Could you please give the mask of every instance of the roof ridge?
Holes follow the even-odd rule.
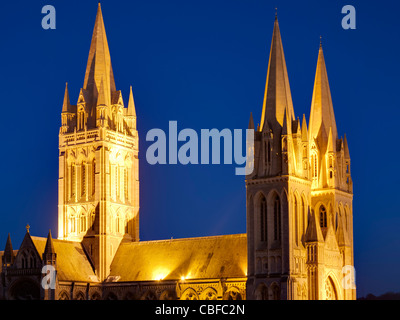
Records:
[[[146,244],[160,242],[182,241],[199,240],[211,240],[217,238],[222,238],[227,237],[225,238],[242,237],[247,237],[247,233],[240,233],[238,234],[234,234],[218,235],[206,236],[194,237],[178,238],[164,239],[150,240],[134,242],[129,242],[121,243],[121,245],[126,244]]]

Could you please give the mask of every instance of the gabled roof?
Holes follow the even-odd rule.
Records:
[[[53,249],[57,255],[56,267],[58,279],[62,281],[75,281],[90,282],[95,281],[96,277],[94,273],[91,265],[82,247],[81,243],[56,239],[52,239]],[[32,237],[31,238],[34,245],[41,258],[46,248],[47,238],[43,237]]]
[[[110,276],[115,277],[121,281],[142,281],[180,279],[184,277],[188,279],[215,279],[235,277],[246,277],[247,267],[247,238],[246,234],[238,234],[234,235],[227,235],[195,238],[175,239],[168,240],[121,243],[112,262]]]

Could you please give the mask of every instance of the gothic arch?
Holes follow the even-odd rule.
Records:
[[[325,299],[328,300],[338,300],[337,291],[334,283],[331,277],[327,277],[324,284],[325,295]]]
[[[268,215],[271,222],[272,226],[269,227],[269,231],[272,232],[272,239],[279,241],[281,240],[282,230],[282,205],[283,203],[282,198],[277,191],[274,189],[269,192],[267,199],[267,211],[272,213]],[[287,194],[283,190],[282,193]]]
[[[199,298],[196,292],[193,288],[187,288],[182,294],[180,299],[183,300],[199,300]]]
[[[281,298],[280,285],[275,282],[273,282],[270,287],[270,300],[280,300]]]
[[[217,296],[218,296],[217,292],[214,288],[208,287],[201,293],[200,299],[203,300],[217,300]]]
[[[334,291],[333,291],[335,295],[333,300],[341,300],[343,299],[341,293],[341,291],[337,289],[341,288],[340,282],[337,277],[334,271],[330,271],[327,275],[325,279],[325,283],[329,280],[331,284]]]
[[[60,292],[59,295],[58,301],[59,300],[70,300],[69,295],[67,292],[67,291],[64,290]]]
[[[256,300],[269,300],[268,287],[264,284],[266,283],[260,283],[257,287],[257,288],[254,295]]]
[[[87,154],[85,150],[84,149],[80,149],[78,153],[78,155],[76,159],[76,163],[80,165],[84,162],[86,162],[87,158]]]
[[[253,203],[254,209],[254,235],[256,239],[256,243],[261,244],[268,242],[268,217],[267,210],[268,202],[264,192],[260,191],[255,194]]]
[[[73,300],[86,300],[85,298],[85,294],[81,291],[77,291],[79,292],[75,295],[75,299]]]
[[[237,287],[233,286],[234,287],[231,287],[227,290],[225,292],[223,296],[223,300],[241,300],[243,299],[239,289]]]
[[[100,296],[99,292],[95,291],[97,292],[94,292],[91,296],[90,300],[101,300],[101,294]]]
[[[176,300],[176,292],[173,290],[166,289],[168,290],[164,290],[160,295],[159,301],[160,300]]]
[[[79,227],[79,232],[86,232],[87,228],[88,220],[88,216],[85,210],[83,209],[82,208],[79,212],[78,216],[79,218],[79,224],[78,229]]]

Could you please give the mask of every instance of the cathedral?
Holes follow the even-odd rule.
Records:
[[[121,92],[116,88],[101,7],[99,3],[84,80],[76,105],[71,104],[67,84],[62,106],[59,136],[58,219],[57,240],[49,232],[47,238],[32,236],[28,225],[25,236],[18,250],[13,250],[10,234],[1,253],[0,300],[200,300],[350,300],[356,297],[355,288],[344,286],[343,266],[353,266],[353,217],[352,204],[353,192],[347,139],[338,136],[322,45],[319,50],[309,122],[295,117],[278,21],[275,17],[261,120],[256,128],[251,114],[249,128],[254,130],[254,171],[245,178],[247,230],[245,234],[148,241],[139,241],[139,151],[136,110],[131,87],[127,106],[124,102]],[[52,267],[54,278],[54,285],[49,285],[43,267]]]

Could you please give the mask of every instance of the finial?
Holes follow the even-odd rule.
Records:
[[[320,47],[322,47],[322,35],[320,35]]]
[[[26,227],[27,233],[29,233],[30,225],[28,223]]]
[[[275,8],[275,19],[277,19],[278,12],[278,8],[276,6]]]

